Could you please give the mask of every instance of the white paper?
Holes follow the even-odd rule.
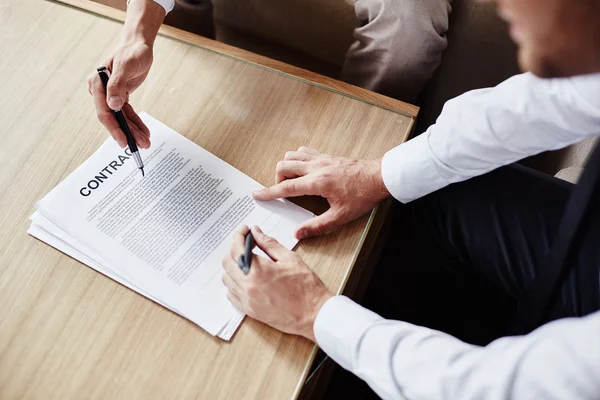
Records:
[[[95,153],[37,204],[38,211],[31,217],[32,223],[29,233],[63,252],[192,321],[210,333],[229,340],[243,319],[243,314],[234,308],[226,298],[226,289],[221,281],[221,260],[230,247],[232,233],[241,224],[256,225],[291,250],[297,242],[294,236],[295,229],[314,214],[286,201],[255,202],[251,196],[251,192],[263,188],[260,184],[143,112],[142,118],[152,132],[152,149],[139,151],[145,162],[146,177],[142,177],[129,153],[109,138]]]

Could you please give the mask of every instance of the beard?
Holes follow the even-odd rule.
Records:
[[[554,78],[565,77],[575,75],[571,72],[569,72],[569,68],[564,65],[561,65],[561,60],[554,60],[547,56],[535,52],[526,46],[520,46],[518,53],[518,59],[519,65],[522,71],[528,71],[541,78]]]
[[[600,72],[600,42],[586,38],[578,41],[574,40],[569,41],[552,38],[555,40],[547,41],[542,46],[538,43],[528,42],[519,45],[518,54],[518,60],[521,70],[528,71],[541,78],[559,78]]]

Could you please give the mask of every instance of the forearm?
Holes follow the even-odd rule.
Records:
[[[165,9],[159,4],[151,0],[130,0],[128,4],[125,23],[121,33],[120,41],[123,44],[135,42],[141,42],[152,48],[160,27],[166,15]]]
[[[468,179],[543,151],[561,148],[598,134],[597,127],[600,122],[600,109],[590,88],[600,90],[599,79],[581,77],[566,79],[543,80],[526,74],[513,77],[494,88],[471,91],[447,102],[438,120],[423,134],[391,150],[384,156],[382,174],[387,187],[398,200],[406,202],[416,199],[450,184]]]

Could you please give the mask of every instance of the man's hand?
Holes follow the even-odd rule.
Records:
[[[88,79],[88,89],[94,98],[94,102],[98,119],[106,128],[121,147],[127,147],[127,141],[111,111],[122,110],[126,118],[137,145],[142,148],[148,148],[150,144],[150,132],[129,103],[129,94],[133,93],[142,83],[146,79],[153,61],[153,45],[160,26],[165,16],[165,12],[162,6],[153,1],[137,0],[131,0],[128,7],[126,20],[117,49],[104,62],[102,66],[106,67],[111,73],[105,94],[101,81],[97,72],[93,72]]]
[[[147,149],[150,145],[150,134],[148,129],[129,103],[129,94],[136,90],[146,78],[150,69],[153,60],[152,49],[140,41],[122,45],[103,64],[111,73],[105,94],[98,72],[94,72],[88,79],[88,88],[93,97],[98,119],[105,127],[118,144],[123,148],[127,146],[127,141],[117,122],[111,110],[117,111],[122,110],[128,122],[131,131],[138,146]]]
[[[299,227],[296,233],[298,240],[313,236],[326,234],[341,225],[349,222],[367,213],[382,200],[390,196],[381,176],[381,160],[356,160],[322,154],[313,149],[300,146],[299,150],[286,153],[284,160],[279,162],[276,169],[276,185],[254,193],[254,199],[259,200],[270,200],[275,198],[292,197],[307,195],[316,195],[326,198],[330,205],[330,209],[324,213],[306,222]]]
[[[246,276],[238,265],[238,260],[245,248],[245,238],[249,230],[247,226],[243,226],[234,233],[231,250],[223,259],[222,263],[224,268],[223,282],[228,289],[228,298],[234,306],[251,317],[284,332],[303,336],[314,342],[313,325],[320,308],[333,294],[329,292],[322,282],[297,254],[286,249],[274,239],[264,235],[257,226],[252,229],[256,244],[269,258],[253,255],[250,272]]]

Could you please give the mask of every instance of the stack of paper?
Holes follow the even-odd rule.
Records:
[[[145,163],[146,176],[142,177],[128,149],[122,149],[110,138],[92,156],[40,201],[36,204],[37,210],[31,217],[30,234],[122,284],[194,322],[211,334],[229,340],[245,316],[226,300],[226,289],[222,283],[222,258],[230,249],[232,232],[241,224],[256,225],[291,250],[297,242],[294,236],[295,228],[314,215],[287,201],[255,202],[250,195],[262,185],[146,114],[141,114],[142,119],[150,128],[153,146],[148,150],[140,150]]]

